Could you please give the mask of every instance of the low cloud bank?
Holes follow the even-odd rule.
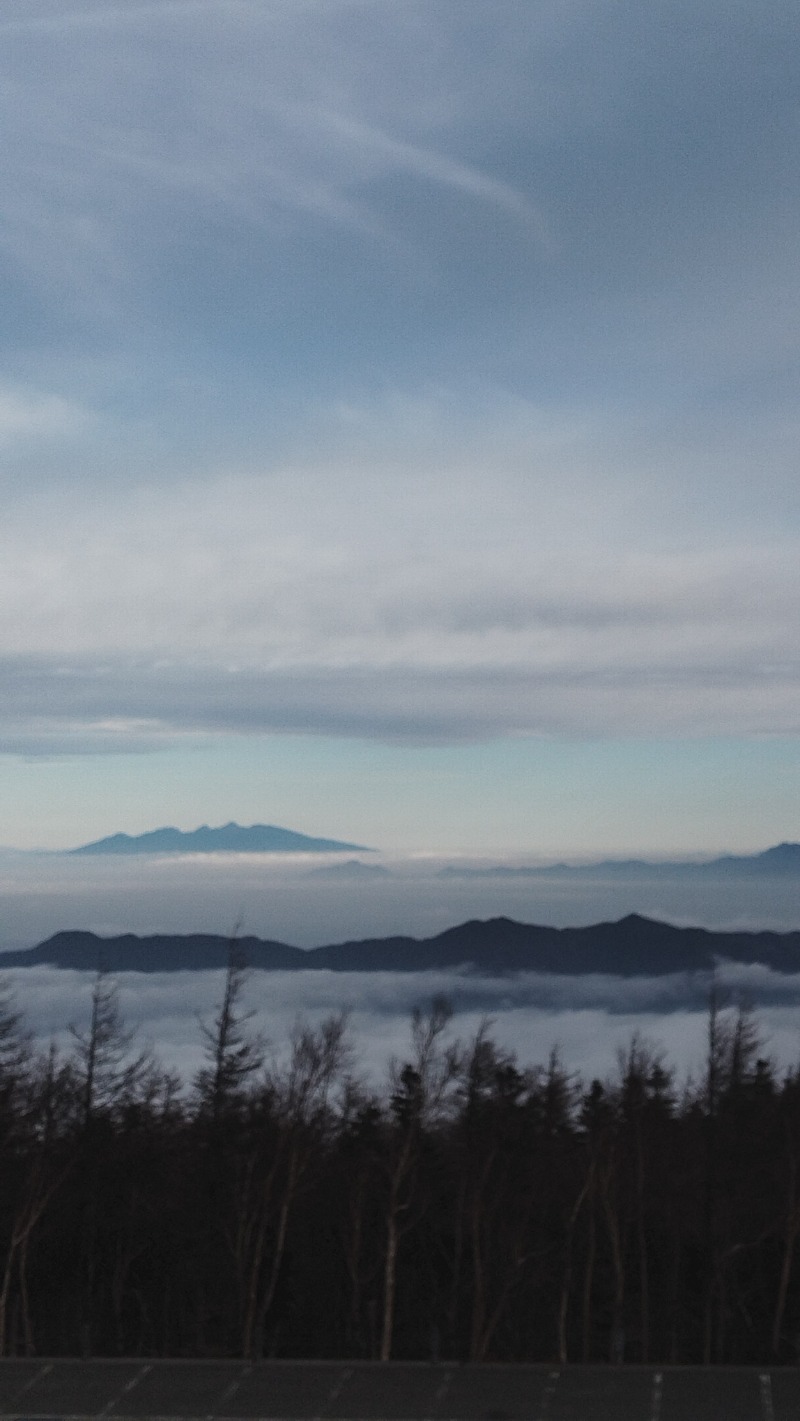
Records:
[[[436,994],[444,994],[454,1006],[453,1034],[466,1040],[488,1016],[494,1037],[524,1064],[542,1063],[557,1046],[567,1067],[587,1077],[608,1074],[614,1067],[616,1053],[637,1031],[659,1046],[682,1077],[699,1069],[704,1049],[709,980],[690,980],[683,974],[659,980],[600,977],[571,978],[522,974],[510,979],[474,979],[463,973],[353,974],[320,971],[305,973],[250,973],[244,995],[245,1009],[253,1011],[252,1028],[263,1033],[273,1051],[280,1054],[298,1017],[314,1023],[332,1012],[348,1011],[358,1069],[374,1079],[381,1079],[390,1058],[408,1051],[410,1014],[415,1006],[425,1006]],[[203,1060],[202,1021],[210,1021],[223,988],[223,973],[122,974],[117,978],[123,1014],[142,1042],[150,1043],[161,1059],[189,1081]],[[717,976],[717,987],[731,1004],[743,999],[755,1005],[767,1052],[786,1068],[800,1061],[800,977],[780,977],[764,969],[722,967]],[[70,1045],[69,1023],[86,1026],[93,975],[39,967],[8,972],[7,981],[37,1040],[43,1045],[53,1038],[66,1051]]]

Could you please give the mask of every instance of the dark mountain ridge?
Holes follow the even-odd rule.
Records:
[[[697,927],[681,928],[633,914],[616,922],[605,922],[579,928],[560,928],[520,923],[504,917],[466,922],[425,940],[402,936],[351,941],[306,949],[250,936],[237,939],[237,948],[248,965],[258,970],[302,970],[419,972],[463,968],[485,977],[523,972],[575,975],[594,973],[627,976],[658,976],[679,972],[711,972],[718,960],[764,965],[779,973],[800,973],[800,932],[719,932]],[[47,965],[66,969],[150,972],[221,969],[227,964],[230,945],[226,937],[209,934],[100,937],[90,932],[62,931],[34,948],[3,953],[0,962],[5,968]]]

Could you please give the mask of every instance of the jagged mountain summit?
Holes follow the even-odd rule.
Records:
[[[173,827],[164,827],[135,836],[119,833],[66,851],[73,855],[112,855],[230,853],[310,853],[371,852],[366,846],[332,839],[312,837],[277,826],[260,824],[244,826],[231,822],[217,828],[204,825],[193,831],[185,832]]]
[[[237,939],[237,949],[248,966],[264,970],[323,970],[352,972],[420,972],[461,968],[482,977],[524,972],[573,975],[596,974],[655,977],[678,973],[711,973],[718,961],[759,964],[779,973],[800,973],[800,933],[713,931],[697,927],[679,927],[633,914],[615,922],[605,922],[578,928],[559,928],[520,923],[504,917],[469,921],[424,940],[403,936],[345,942],[306,949],[251,937]],[[218,969],[226,966],[231,943],[224,937],[210,934],[101,937],[86,931],[64,931],[31,949],[3,953],[3,967],[47,965],[68,969],[151,972]]]

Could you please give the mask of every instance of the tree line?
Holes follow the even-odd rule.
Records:
[[[554,1054],[542,1065],[524,1065],[494,1041],[489,1021],[467,1042],[456,1039],[448,1003],[439,998],[413,1015],[405,1057],[390,1062],[382,1088],[359,1079],[345,1015],[296,1026],[283,1056],[271,1058],[245,1007],[246,974],[234,950],[215,1017],[203,1027],[204,1062],[193,1081],[184,1083],[136,1046],[122,1019],[116,985],[101,973],[94,982],[89,1020],[66,1053],[36,1049],[8,993],[0,1005],[0,1354],[392,1358],[561,1362],[706,1363],[800,1361],[800,1068],[781,1073],[763,1053],[753,1012],[710,999],[705,1064],[696,1079],[681,1083],[657,1050],[635,1035],[605,1080],[583,1081]]]

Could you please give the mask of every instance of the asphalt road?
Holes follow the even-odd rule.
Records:
[[[0,1416],[27,1418],[95,1418],[100,1421],[182,1418],[186,1421],[252,1421],[432,1421],[797,1421],[800,1416],[800,1369],[605,1367],[564,1367],[391,1363],[261,1362],[254,1365],[228,1361],[99,1361],[10,1359],[0,1361]]]

